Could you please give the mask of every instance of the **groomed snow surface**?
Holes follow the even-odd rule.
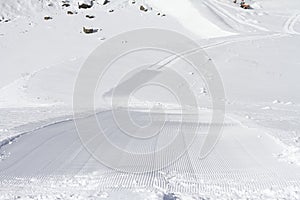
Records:
[[[300,2],[292,0],[247,0],[253,9],[245,10],[228,0],[112,0],[103,6],[104,1],[92,1],[12,0],[0,2],[0,53],[1,57],[0,76],[0,199],[183,199],[300,199],[300,86],[299,82],[300,64],[299,50],[300,42]],[[185,154],[175,162],[157,171],[142,174],[124,173],[113,170],[98,162],[82,145],[78,137],[72,114],[72,98],[75,81],[81,66],[95,48],[110,38],[123,32],[146,27],[162,28],[179,32],[193,39],[203,48],[217,68],[222,79],[226,95],[224,100],[226,107],[225,121],[221,137],[214,149],[205,159],[200,159],[199,147],[203,144],[203,138],[208,128],[211,115],[210,92],[205,84],[191,67],[180,61],[166,65],[178,72],[190,83],[201,105],[199,109],[200,123],[192,120],[181,122],[187,135],[197,126],[201,126],[193,144]],[[154,87],[135,94],[130,103],[131,116],[147,124],[148,109],[155,105],[168,110],[166,125],[157,141],[138,143],[130,137],[125,137],[113,121],[113,116],[105,99],[100,98],[97,118],[105,123],[106,136],[127,151],[141,151],[146,148],[155,149],[169,142],[180,123],[174,119],[180,117],[177,104],[161,90]],[[101,98],[110,91],[117,80],[113,78],[141,63],[155,63],[166,56],[150,52],[139,52],[121,59],[111,71],[112,76],[104,78],[98,94]],[[89,128],[90,114],[83,114],[81,119]],[[91,34],[84,34],[83,27],[98,30]],[[85,3],[93,7],[86,9],[79,9],[78,4]],[[126,164],[122,155],[117,155],[121,165]],[[98,151],[108,150],[97,144],[94,148]],[[139,167],[136,163],[130,163],[127,167],[133,169]],[[177,144],[179,148],[185,145],[183,141]],[[158,116],[162,113],[156,112],[153,116]],[[108,156],[112,152],[105,152]]]

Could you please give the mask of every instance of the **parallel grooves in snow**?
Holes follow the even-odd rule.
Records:
[[[235,22],[236,25],[243,25],[247,27],[251,27],[257,30],[266,32],[269,31],[267,28],[262,27],[258,25],[253,24],[239,19],[231,14],[220,6],[216,5],[219,4],[223,4],[218,1],[213,0],[209,0],[207,1],[203,1],[204,4],[212,10],[213,10],[220,15],[218,16],[223,16],[227,18],[231,21]]]
[[[85,177],[91,175],[97,188],[119,190],[126,188],[147,187],[169,192],[197,193],[202,192],[213,193],[216,186],[224,191],[229,192],[235,190],[256,190],[273,187],[299,186],[300,170],[294,166],[284,162],[279,162],[273,154],[282,150],[281,146],[277,144],[263,132],[243,126],[234,119],[224,127],[223,135],[215,148],[207,158],[199,159],[201,147],[205,139],[208,126],[204,123],[200,126],[193,144],[188,151],[173,163],[167,157],[163,163],[154,158],[145,163],[146,168],[154,164],[162,167],[159,171],[140,174],[118,172],[107,167],[92,157],[81,144],[72,122],[66,122],[43,128],[21,137],[13,144],[3,146],[4,150],[12,152],[11,156],[0,163],[0,179],[19,182],[35,177],[45,181],[50,177],[61,176]],[[179,123],[173,120],[169,117],[159,137],[142,146],[132,140],[124,141],[120,143],[127,151],[146,152],[161,148],[179,129]],[[114,141],[119,138],[121,133],[111,122],[112,113],[109,111],[98,114],[100,120],[104,120],[108,123],[107,136]],[[142,169],[132,158],[131,163],[126,163],[126,159],[121,154],[118,159],[120,166],[129,167],[133,169]],[[191,121],[182,124],[184,135],[192,134],[198,124]],[[91,143],[96,151],[101,150],[105,152],[100,143],[91,138]],[[133,111],[133,115],[141,119],[146,119],[143,113]],[[182,147],[186,146],[184,138],[177,145]],[[56,149],[49,151],[54,143]],[[255,135],[263,135],[261,139]],[[164,167],[167,162],[172,164]],[[80,183],[80,179],[74,179]],[[58,153],[50,155],[51,152]]]
[[[291,34],[300,35],[300,33],[296,31],[295,31],[294,27],[296,23],[297,23],[300,18],[300,14],[298,13],[299,14],[295,14],[290,17],[286,22],[284,25],[284,31],[287,33]]]

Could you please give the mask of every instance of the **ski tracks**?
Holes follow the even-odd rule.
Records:
[[[289,18],[284,25],[284,32],[288,33],[289,34],[296,35],[300,35],[300,33],[295,30],[294,28],[296,24],[300,18],[300,13],[296,13],[298,14],[295,14],[290,17]]]
[[[222,6],[219,6],[221,3],[217,1],[213,0],[209,0],[207,1],[203,1],[203,4],[207,6],[208,8],[212,10],[219,16],[226,18],[230,21],[235,24],[235,29],[239,29],[240,25],[243,25],[247,27],[252,27],[253,29],[265,32],[269,31],[269,30],[263,27],[240,19],[229,12],[221,7]]]
[[[242,35],[238,37],[234,37],[232,38],[226,39],[216,42],[203,46],[201,46],[201,49],[208,49],[221,46],[227,45],[233,43],[241,42],[252,41],[266,39],[271,39],[280,38],[286,36],[286,34],[278,33],[274,33],[270,34],[264,34],[246,35]]]

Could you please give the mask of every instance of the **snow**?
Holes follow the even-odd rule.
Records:
[[[14,1],[10,1],[9,3],[5,1],[0,2],[1,12],[1,13],[0,17],[3,19],[7,19],[11,20],[17,18],[21,16],[31,16],[32,18],[32,14],[36,12],[47,12],[58,9],[58,4],[56,1],[46,0],[47,1],[30,0],[25,2],[23,1],[18,0]]]
[[[300,2],[289,0],[284,2],[277,0],[247,0],[253,9],[244,11],[238,5],[226,0],[115,0],[103,6],[103,1],[95,1],[91,9],[78,9],[78,1],[64,1],[71,5],[63,8],[63,1],[45,0],[12,0],[0,2],[0,53],[1,57],[0,74],[0,170],[0,199],[122,199],[177,199],[299,199],[300,149],[300,85],[298,80],[300,60],[298,54],[300,43]],[[207,159],[201,162],[196,158],[197,151],[192,149],[188,157],[183,159],[173,166],[152,176],[125,175],[112,172],[105,175],[107,168],[102,168],[83,151],[68,125],[72,120],[72,97],[74,84],[79,71],[86,58],[96,47],[119,33],[146,27],[163,28],[179,32],[192,38],[205,50],[216,66],[221,76],[226,94],[226,125],[219,143]],[[130,100],[129,107],[141,113],[147,112],[154,107],[164,108],[167,114],[174,116],[180,114],[178,104],[165,93],[156,88],[147,88],[144,93],[137,92]],[[202,81],[198,80],[195,72],[180,61],[167,65],[182,74],[191,84],[202,107],[200,108],[202,124],[206,127],[211,116],[210,92]],[[147,63],[156,59],[164,59],[166,55],[144,52],[122,60],[114,67],[123,66],[122,70],[113,70],[112,75],[120,76],[140,61]],[[99,91],[100,96],[111,90],[116,80],[107,78]],[[99,29],[97,33],[87,35],[82,32],[83,26]],[[199,174],[196,182],[186,174],[190,167]],[[61,131],[68,137],[60,136],[51,140],[49,138]],[[47,146],[43,145],[43,141],[57,148],[48,152]],[[100,101],[101,109],[107,109],[105,101]],[[82,167],[79,173],[69,174],[78,167]],[[147,8],[147,12],[139,10],[141,5]],[[95,19],[87,19],[85,15],[94,15]],[[141,147],[128,145],[129,150]],[[51,16],[52,20],[44,20],[44,16]],[[13,166],[10,171],[4,170],[9,165]],[[174,127],[170,126],[167,133],[172,132]],[[52,173],[55,166],[61,169]],[[66,11],[71,11],[76,14],[68,15]],[[187,160],[191,161],[192,165],[187,165]],[[84,0],[88,5],[92,1]],[[100,183],[99,180],[109,180]],[[135,61],[134,56],[140,57]]]
[[[229,36],[234,34],[221,29],[206,18],[202,16],[200,11],[196,9],[190,1],[174,0],[166,0],[162,1],[158,0],[149,0],[149,2],[147,3],[154,5],[156,9],[163,11],[165,13],[174,17],[184,26],[189,30],[196,33],[198,35],[203,38],[211,38]]]

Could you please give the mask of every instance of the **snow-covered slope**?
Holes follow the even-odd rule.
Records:
[[[224,30],[223,30],[212,22],[211,22],[209,18],[205,18],[202,13],[201,10],[199,10],[194,6],[192,2],[188,1],[174,0],[167,0],[163,1],[157,0],[150,0],[148,1],[150,5],[154,5],[158,10],[161,10],[169,15],[173,16],[174,17],[184,26],[189,30],[193,31],[194,32],[203,37],[217,37],[233,35],[234,34]]]
[[[1,1],[0,4],[0,10],[1,10],[0,14],[0,18],[10,20],[14,19],[18,17],[34,17],[33,14],[39,12],[54,12],[59,9],[59,5],[58,1],[48,0],[31,0],[25,1],[19,0],[15,0],[13,1]]]
[[[245,10],[228,0],[112,0],[106,4],[100,0],[93,1],[19,0],[1,0],[0,6],[0,144],[6,144],[0,151],[0,168],[3,169],[10,165],[15,169],[0,177],[1,191],[0,198],[9,199],[19,196],[26,198],[73,198],[117,198],[129,195],[133,198],[142,198],[173,199],[177,196],[184,198],[256,198],[278,198],[299,199],[299,194],[300,134],[300,85],[298,80],[300,61],[298,54],[300,43],[300,2],[292,0],[247,0],[253,9]],[[197,158],[192,156],[186,158],[193,161],[191,167],[203,175],[203,179],[198,179],[197,183],[203,194],[196,191],[197,195],[183,191],[188,188],[184,179],[183,162],[157,176],[134,177],[119,179],[120,174],[109,174],[105,180],[112,179],[111,184],[123,181],[121,185],[110,185],[110,192],[92,188],[98,186],[97,178],[103,176],[92,172],[96,164],[87,154],[79,155],[82,150],[67,122],[57,125],[56,122],[68,120],[72,112],[72,99],[74,83],[81,67],[88,56],[95,48],[114,36],[126,31],[149,27],[168,29],[187,35],[199,44],[215,64],[221,76],[226,94],[226,119],[231,122],[224,130],[225,134],[215,152],[200,167]],[[184,63],[179,61],[166,66],[179,71],[192,85],[203,110],[210,111],[209,92],[205,85]],[[67,169],[59,161],[65,158],[64,164],[78,160],[77,165],[70,165],[91,170],[74,178],[47,174],[47,179],[28,179],[25,175],[34,175],[34,169],[42,171],[45,163],[49,162],[46,168],[59,165],[63,170],[59,172],[67,173]],[[158,104],[172,111],[178,105],[166,102],[167,96],[154,88],[134,97],[130,106],[141,110]],[[136,55],[139,59],[130,56],[120,61],[119,66],[126,66],[111,72],[116,75],[140,62],[148,63],[164,56],[146,52]],[[113,89],[114,79],[109,77],[99,90],[100,106],[107,110],[105,102],[102,97]],[[57,151],[62,151],[67,143],[70,149],[56,157],[55,152],[48,157],[42,158],[43,152],[47,152],[48,146],[43,143],[57,144]],[[4,177],[15,172],[23,173],[24,177],[14,182]],[[96,28],[98,32],[91,34],[83,34],[83,27]],[[55,183],[60,185],[48,193],[41,189]],[[75,140],[69,141],[63,135],[50,139],[59,132],[65,133]],[[72,183],[74,187],[62,192],[60,187],[67,185]],[[28,131],[32,133],[11,141],[15,136]],[[87,9],[78,9],[82,3],[93,6]],[[236,184],[240,180],[241,186],[229,187],[227,183]],[[80,191],[81,187],[90,184],[85,191]],[[16,195],[16,190],[22,186],[23,190]],[[31,197],[30,190],[39,191]],[[28,151],[28,157],[23,159],[23,153]],[[154,187],[142,187],[144,182]],[[34,144],[38,146],[37,151],[33,147],[27,144]],[[30,163],[36,163],[30,172]],[[43,129],[45,124],[55,124]],[[159,185],[151,185],[157,179]],[[179,190],[182,194],[171,194]],[[140,6],[146,7],[147,11],[143,11]],[[203,111],[203,117],[210,117]],[[86,18],[90,14],[95,18]],[[168,134],[174,127],[170,126]],[[133,185],[140,186],[127,189]],[[51,17],[46,21],[43,17]],[[36,154],[38,159],[34,160]],[[164,188],[165,183],[168,189]]]

